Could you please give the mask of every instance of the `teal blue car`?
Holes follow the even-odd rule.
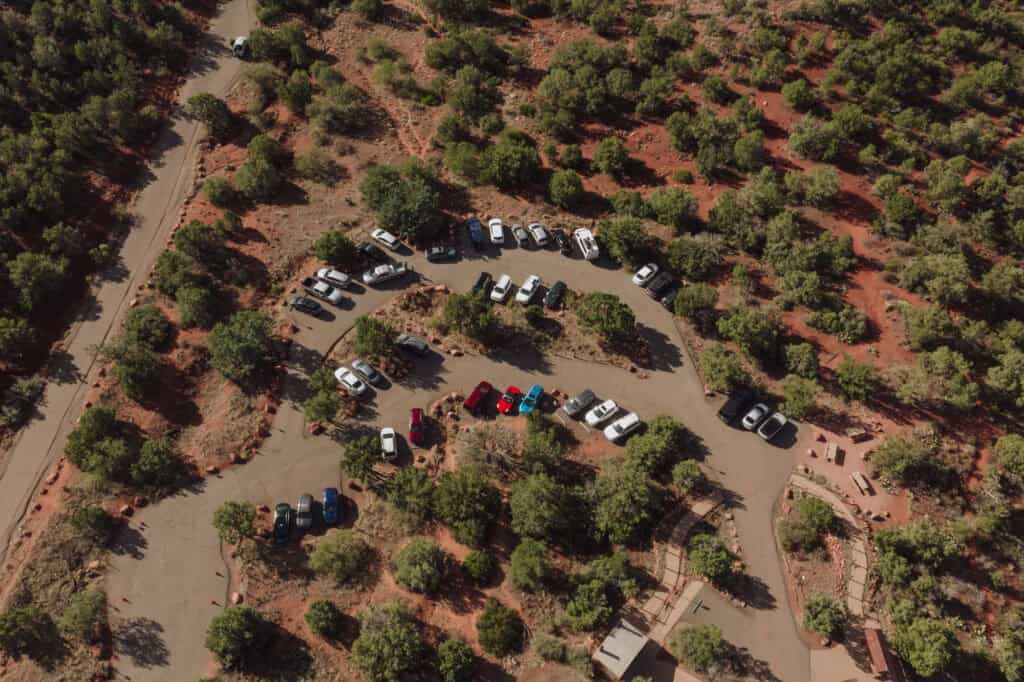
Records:
[[[543,394],[543,387],[535,383],[523,397],[520,402],[519,413],[524,415],[532,413],[540,401]]]

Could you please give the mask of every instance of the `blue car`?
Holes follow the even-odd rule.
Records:
[[[482,225],[476,217],[468,219],[468,224],[471,241],[475,247],[480,247],[483,242],[483,238]]]
[[[332,487],[323,489],[322,502],[322,513],[323,519],[326,524],[337,524],[339,520],[339,494],[337,489]]]
[[[529,414],[534,411],[540,400],[543,394],[543,388],[538,384],[534,384],[522,398],[520,402],[519,409],[519,414]]]

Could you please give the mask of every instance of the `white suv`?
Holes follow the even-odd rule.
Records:
[[[612,442],[619,442],[638,429],[642,425],[638,413],[631,412],[613,422],[606,427],[603,432],[606,438]]]
[[[509,275],[503,273],[493,287],[490,294],[491,300],[497,302],[504,302],[508,296],[512,287],[512,281]]]
[[[516,302],[527,306],[536,296],[539,291],[541,280],[539,276],[533,275],[529,275],[515,295]]]
[[[387,247],[391,250],[395,251],[399,249],[400,245],[399,239],[394,235],[382,229],[377,228],[371,232],[371,238]]]
[[[543,247],[547,245],[549,241],[549,237],[544,225],[539,223],[532,223],[528,225],[527,230],[531,237],[538,247]]]
[[[499,245],[504,244],[504,232],[502,220],[499,218],[491,218],[488,222],[490,240],[492,244]]]

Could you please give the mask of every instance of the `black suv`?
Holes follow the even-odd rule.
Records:
[[[722,421],[728,424],[744,413],[747,407],[756,400],[757,394],[752,389],[746,388],[738,388],[733,390],[728,399],[718,411],[718,415]]]
[[[368,241],[362,241],[357,246],[358,251],[368,262],[383,262],[388,260],[387,254],[377,246]]]
[[[649,297],[658,300],[663,291],[666,291],[670,285],[674,284],[674,277],[672,273],[666,271],[662,271],[651,280],[646,287],[646,291]]]
[[[487,295],[493,283],[493,278],[488,272],[481,272],[473,286],[471,291],[474,295],[482,292]]]
[[[557,229],[552,231],[553,240],[562,255],[569,256],[572,254],[573,250],[572,242],[562,229]]]
[[[556,310],[561,307],[561,301],[567,289],[567,285],[562,281],[557,281],[548,291],[543,300],[544,305],[551,310]]]

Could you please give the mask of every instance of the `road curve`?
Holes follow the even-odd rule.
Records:
[[[231,57],[226,41],[236,36],[247,34],[255,22],[250,0],[231,0],[225,4],[196,49],[190,75],[180,91],[170,127],[164,128],[151,153],[151,158],[132,209],[138,220],[121,247],[118,262],[109,269],[67,334],[61,351],[55,352],[47,368],[49,382],[37,416],[16,437],[14,443],[0,461],[0,561],[5,555],[42,477],[62,452],[67,435],[72,430],[89,385],[96,358],[88,351],[103,342],[118,323],[137,284],[143,281],[162,249],[167,233],[173,226],[193,181],[192,172],[201,134],[198,124],[182,115],[181,104],[194,94],[205,92],[223,94],[234,84],[240,72],[240,62]]]
[[[410,407],[423,406],[441,392],[464,391],[484,377],[496,385],[537,383],[571,392],[589,387],[648,418],[662,412],[677,417],[699,436],[710,453],[707,462],[736,496],[735,517],[749,573],[761,586],[760,602],[742,612],[758,635],[749,652],[781,681],[806,682],[810,677],[808,652],[796,632],[772,538],[771,510],[794,464],[794,449],[784,450],[722,424],[705,398],[700,381],[687,359],[670,315],[629,281],[629,274],[545,251],[511,249],[446,265],[429,264],[419,256],[411,258],[419,277],[426,282],[443,282],[458,292],[469,288],[480,270],[510,274],[515,282],[538,273],[548,285],[561,278],[573,289],[615,292],[632,307],[653,350],[656,368],[646,380],[620,369],[577,360],[526,355],[435,357],[419,363],[413,378],[376,392],[370,399],[375,412],[371,425],[403,426]],[[288,366],[284,402],[275,417],[271,435],[253,461],[206,480],[200,489],[185,492],[141,511],[126,530],[125,551],[114,555],[107,585],[111,603],[119,605],[114,628],[127,636],[115,640],[119,671],[135,681],[197,679],[210,658],[203,646],[205,626],[223,605],[226,587],[219,543],[210,522],[214,510],[227,499],[246,499],[260,505],[295,500],[302,492],[317,494],[324,486],[337,485],[339,448],[330,439],[306,435],[298,401],[308,367]],[[359,316],[373,310],[393,296],[396,288],[355,294],[355,309],[340,311],[330,323],[296,315],[295,349],[324,354]],[[295,357],[308,358],[315,354],[298,352]]]

